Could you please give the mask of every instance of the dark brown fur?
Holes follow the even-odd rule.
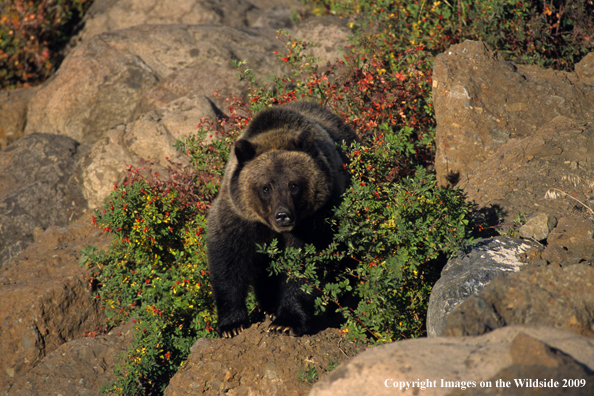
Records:
[[[336,150],[336,144],[344,140],[349,143],[356,139],[354,132],[341,120],[322,106],[306,102],[295,102],[265,110],[258,114],[238,139],[230,156],[219,195],[213,204],[208,220],[208,254],[211,280],[219,317],[219,333],[229,338],[249,325],[245,303],[248,286],[252,285],[261,308],[277,317],[270,326],[272,330],[288,331],[297,336],[312,330],[313,298],[300,290],[300,285],[281,276],[268,276],[268,257],[256,252],[256,244],[268,243],[277,238],[281,247],[303,247],[307,242],[320,246],[331,239],[320,225],[324,216],[338,201],[345,188],[346,177],[341,170],[345,158]]]

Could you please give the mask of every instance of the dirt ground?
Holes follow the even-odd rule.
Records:
[[[165,393],[169,396],[197,394],[214,395],[306,395],[313,383],[329,373],[336,366],[366,349],[369,345],[347,341],[345,335],[335,328],[328,328],[316,334],[297,337],[267,333],[270,319],[255,323],[239,335],[231,339],[201,339],[194,345],[191,355],[180,371],[172,379]]]

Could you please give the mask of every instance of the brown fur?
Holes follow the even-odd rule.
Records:
[[[240,136],[230,156],[219,195],[213,204],[208,220],[208,251],[211,279],[219,316],[219,331],[226,336],[231,336],[248,323],[244,303],[248,285],[252,284],[261,307],[277,317],[273,323],[275,329],[282,327],[297,335],[310,331],[313,308],[311,297],[304,294],[296,282],[287,282],[280,276],[272,277],[267,273],[268,258],[256,252],[256,244],[269,243],[276,238],[281,246],[303,247],[307,243],[319,244],[329,238],[319,225],[323,218],[338,201],[345,188],[346,178],[341,169],[345,159],[335,146],[343,140],[349,143],[356,139],[354,132],[337,117],[322,106],[305,102],[294,102],[285,105],[271,108],[258,114]]]

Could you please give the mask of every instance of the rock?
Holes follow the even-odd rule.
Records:
[[[30,245],[15,259],[6,264],[0,271],[0,348],[2,355],[0,362],[0,394],[9,388],[12,383],[35,367],[41,359],[67,341],[79,338],[87,331],[94,331],[105,325],[105,318],[98,303],[91,294],[86,281],[86,271],[78,265],[81,249],[93,244],[100,249],[107,245],[108,239],[91,224],[90,213],[66,227],[52,226],[39,235],[39,239]]]
[[[512,139],[502,145],[471,174],[461,180],[457,185],[467,193],[468,199],[477,203],[480,208],[495,206],[503,215],[503,222],[508,223],[519,213],[529,215],[537,211],[550,213],[558,217],[580,214],[590,215],[586,207],[578,202],[587,203],[589,198],[594,196],[592,181],[594,181],[594,169],[589,164],[594,163],[594,122],[579,122],[560,116],[555,118],[528,136],[521,138]]]
[[[556,118],[560,116],[580,122],[587,119],[594,111],[594,90],[590,89],[594,82],[592,78],[594,64],[586,57],[583,63],[576,66],[580,74],[541,69],[535,66],[516,65],[498,59],[482,42],[466,41],[451,47],[444,53],[435,58],[433,76],[433,93],[437,124],[436,137],[436,167],[438,182],[445,184],[448,173],[459,174],[460,180],[464,181],[475,171],[482,168],[483,162],[505,143],[513,139],[522,139],[532,135]],[[578,152],[582,146],[574,146]],[[527,157],[536,155],[525,153]]]
[[[328,16],[324,17],[308,19],[298,25],[293,36],[294,37],[314,44],[315,45],[304,52],[322,60],[320,65],[324,65],[328,62],[332,62],[342,59],[344,51],[344,46],[348,45],[348,39],[352,31],[348,27],[348,20]]]
[[[206,96],[220,109],[225,109],[228,105],[222,98],[245,95],[247,91],[247,82],[237,80],[237,70],[233,68],[223,68],[216,64],[203,63],[197,66],[184,68],[169,75],[161,80],[144,94],[135,108],[132,119],[138,118],[142,113],[162,108],[168,103],[178,98],[198,92]],[[347,22],[341,19],[332,17],[307,19],[289,31],[291,37],[300,39],[316,44],[303,52],[321,58],[321,66],[342,56],[342,47],[347,44],[350,30],[347,26]],[[259,26],[258,22],[253,26]],[[215,91],[218,95],[212,95]],[[275,55],[270,58],[275,59]],[[246,65],[251,68],[251,64]]]
[[[169,103],[184,97],[201,96],[210,101],[219,109],[226,109],[228,105],[223,98],[240,97],[246,93],[248,88],[247,83],[237,78],[238,71],[233,68],[221,68],[218,64],[206,64],[194,67],[187,67],[172,73],[158,82],[155,86],[151,88],[142,95],[134,109],[131,119],[136,120],[143,114],[152,111],[164,109]]]
[[[303,7],[298,0],[203,0],[199,1],[189,0],[142,1],[138,0],[105,0],[94,2],[83,19],[83,28],[73,41],[78,42],[89,39],[96,35],[107,32],[111,32],[139,25],[157,25],[190,24],[223,25],[238,28],[251,26],[270,27],[275,29],[288,28],[293,25],[291,14],[300,12]]]
[[[35,367],[23,376],[18,377],[6,395],[13,396],[45,395],[49,394],[74,396],[72,395],[98,396],[102,395],[101,386],[116,379],[113,370],[117,364],[121,363],[118,356],[126,350],[133,340],[131,323],[114,329],[107,334],[84,337],[63,344],[43,358]]]
[[[545,267],[532,269],[495,279],[477,296],[469,298],[451,312],[447,319],[443,334],[452,336],[479,335],[500,327],[518,324],[526,324],[538,326],[548,326],[567,329],[594,339],[594,268],[583,265],[574,265],[565,268]]]
[[[547,239],[547,247],[541,257],[553,265],[564,266],[578,263],[591,264],[594,262],[594,239],[592,238],[594,230],[594,226],[592,220],[584,218],[580,216],[573,216],[569,217],[562,217],[559,221],[556,228],[549,235]]]
[[[457,390],[451,393],[450,396],[467,395],[477,396],[482,395],[532,395],[537,396],[545,394],[551,396],[568,394],[571,388],[571,395],[591,395],[594,391],[594,385],[590,382],[593,375],[591,369],[568,355],[524,333],[519,333],[513,340],[510,347],[510,352],[512,359],[512,364],[496,373],[489,381],[496,389],[479,387],[465,390]]]
[[[136,119],[143,113],[161,108],[173,100],[197,92],[204,94],[220,109],[225,109],[228,105],[222,98],[245,95],[247,91],[247,82],[237,80],[237,70],[233,68],[223,68],[216,64],[203,63],[198,66],[184,68],[169,75],[161,80],[144,94],[135,109],[131,119]],[[341,48],[347,43],[350,30],[346,25],[346,21],[338,18],[326,17],[307,19],[289,31],[292,37],[304,40],[316,44],[303,52],[322,59],[320,64],[325,65],[328,61],[340,58],[342,54]],[[258,22],[253,26],[259,26]],[[218,95],[212,95],[215,91]],[[277,58],[273,55],[271,59]]]
[[[0,91],[0,150],[4,149],[10,144],[22,137],[24,133],[24,129],[27,117],[27,109],[28,103],[31,98],[36,92],[38,87]]]
[[[522,238],[531,239],[538,241],[544,241],[556,225],[558,220],[553,216],[549,214],[543,212],[539,212],[526,221],[528,222],[519,228],[519,232]]]
[[[216,113],[210,101],[202,95],[190,95],[173,101],[163,109],[148,112],[132,123],[119,125],[108,131],[106,136],[96,143],[85,158],[81,165],[82,171],[82,185],[83,193],[88,202],[90,208],[101,207],[105,198],[112,192],[115,184],[120,185],[126,176],[127,164],[135,168],[141,165],[142,160],[154,163],[155,170],[164,174],[169,160],[180,163],[187,163],[187,155],[178,153],[174,147],[177,139],[196,133],[196,127],[202,118],[216,119]]]
[[[480,240],[457,254],[450,259],[442,271],[441,276],[434,286],[430,296],[427,317],[427,330],[429,338],[442,335],[447,317],[454,308],[472,295],[477,295],[495,278],[519,271],[523,263],[516,257],[532,248],[543,249],[542,245],[532,241],[525,241],[501,236],[493,238]]]
[[[69,137],[44,134],[31,134],[10,145],[7,149],[0,151],[0,268],[9,260],[15,257],[33,241],[35,228],[46,229],[51,226],[64,226],[81,216],[87,206],[82,194],[82,188],[71,180],[75,173],[77,163],[87,149]]]
[[[586,379],[586,387],[574,388],[571,394],[588,395],[594,390],[594,356],[591,352],[594,347],[594,340],[565,330],[544,327],[508,326],[477,337],[445,337],[409,339],[371,348],[348,362],[338,367],[314,386],[309,395],[313,396],[374,395],[392,395],[396,394],[433,396],[463,393],[489,395],[501,390],[496,381],[501,378],[511,381],[512,392],[502,393],[508,395],[524,395],[524,389],[516,390],[514,379],[553,379],[560,384],[549,393],[537,393],[533,394],[559,395],[566,394],[567,388],[563,388],[563,379],[573,378]],[[519,377],[520,373],[535,375],[535,377]]]
[[[575,65],[575,72],[579,78],[585,79],[589,79],[594,78],[594,52],[593,52],[586,55],[580,62]]]
[[[299,379],[300,373],[316,370],[317,374],[322,375],[333,365],[344,361],[364,349],[364,345],[347,342],[342,334],[336,329],[327,329],[315,335],[307,335],[300,337],[290,337],[274,335],[266,332],[269,321],[254,324],[238,336],[231,339],[200,339],[192,348],[192,352],[182,367],[171,380],[165,391],[165,396],[176,396],[202,394],[209,395],[244,395],[263,396],[303,394],[312,386],[305,380]]]
[[[307,16],[308,12],[302,3],[294,1],[278,1],[258,0],[257,10],[250,15],[248,13],[248,18],[247,22],[248,26],[257,27],[262,27],[271,28],[275,30],[290,30],[295,27],[296,23],[302,18]],[[255,22],[253,17],[256,17]]]
[[[159,82],[187,67],[200,69],[206,64],[210,70],[218,68],[235,71],[232,60],[246,60],[258,77],[280,73],[281,66],[271,54],[281,45],[268,30],[250,30],[242,31],[223,26],[171,25],[145,25],[96,36],[78,46],[67,56],[54,78],[42,86],[29,104],[28,117],[25,133],[43,132],[67,135],[83,143],[91,145],[99,140],[114,125],[130,122],[137,106],[145,94]],[[235,84],[234,79],[227,84]]]

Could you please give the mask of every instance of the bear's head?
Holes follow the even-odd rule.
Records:
[[[231,199],[238,214],[242,217],[252,221],[259,221],[277,232],[290,232],[304,218],[311,215],[324,206],[330,200],[333,181],[323,155],[316,155],[312,134],[304,131],[294,140],[283,145],[283,149],[265,149],[245,139],[239,139],[235,146],[235,156],[237,160],[237,166],[231,181]]]

